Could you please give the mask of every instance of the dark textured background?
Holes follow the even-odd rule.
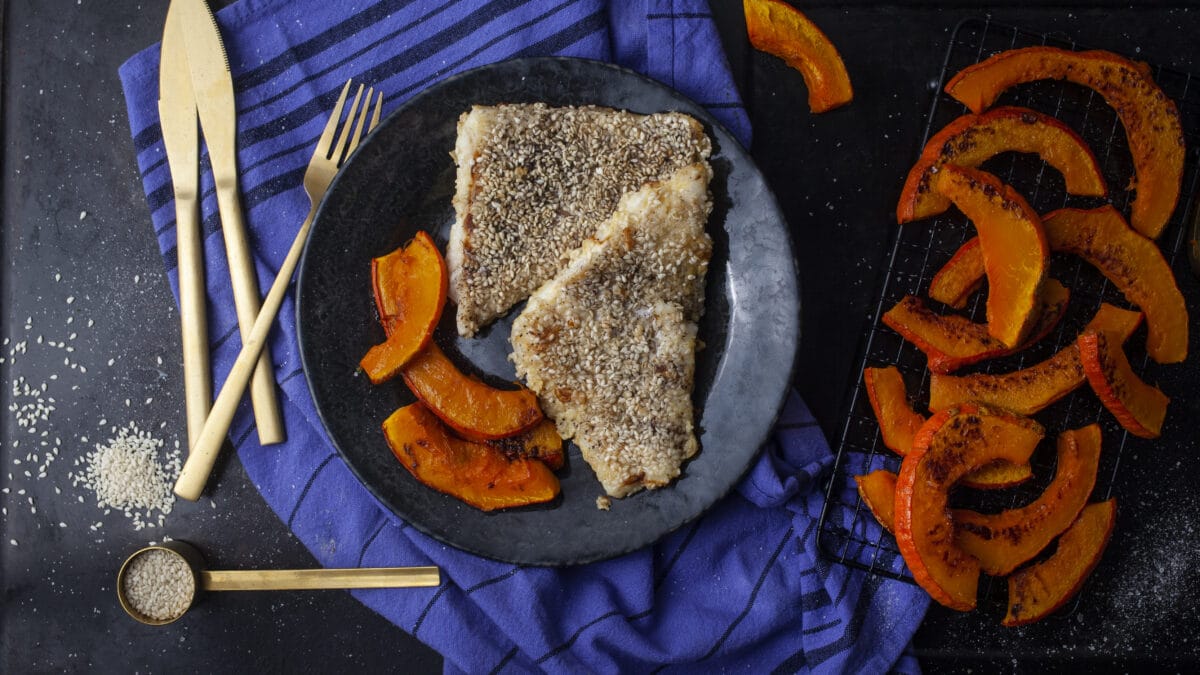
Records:
[[[3,209],[0,332],[15,341],[30,338],[29,353],[0,363],[3,447],[0,451],[0,502],[6,509],[0,546],[0,671],[345,670],[438,671],[440,658],[342,592],[213,594],[193,613],[167,629],[140,626],[124,616],[116,602],[112,579],[124,555],[159,534],[154,530],[135,532],[124,518],[75,501],[82,492],[66,479],[72,460],[109,436],[107,427],[132,421],[170,443],[185,436],[177,316],[149,224],[116,74],[117,65],[159,36],[167,2],[80,0],[9,0],[3,14]],[[747,52],[738,2],[712,1],[755,125],[754,156],[778,195],[797,241],[803,292],[803,340],[796,382],[828,434],[839,432],[859,334],[872,305],[893,222],[890,213],[908,166],[919,148],[932,89],[953,26],[981,11],[968,5],[877,6],[863,2],[804,5],[841,50],[858,94],[850,108],[811,117],[801,77],[772,57]],[[993,615],[932,610],[915,641],[927,671],[1012,670],[1139,668],[1151,664],[1189,670],[1199,664],[1197,575],[1180,552],[1200,549],[1186,464],[1199,447],[1187,438],[1154,457],[1134,457],[1123,465],[1114,494],[1129,496],[1107,558],[1075,615],[1024,633],[1002,629]],[[237,463],[224,454],[210,492],[216,504],[177,502],[166,532],[202,544],[214,568],[307,567],[314,561],[263,503]],[[1156,5],[1094,7],[1069,3],[1055,7],[991,8],[993,19],[1062,35],[1184,70],[1200,69],[1194,37],[1200,29],[1200,10]],[[28,441],[17,449],[10,382],[21,375],[34,387],[46,379],[57,406],[45,428],[63,441],[63,455],[42,480],[23,477]],[[65,341],[75,331],[73,360],[88,367],[87,375],[62,365],[63,351],[34,344],[36,336]],[[1183,409],[1194,411],[1197,397],[1174,391]]]

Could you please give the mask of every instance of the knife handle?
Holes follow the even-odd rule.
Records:
[[[183,357],[185,394],[189,448],[196,443],[206,419],[212,400],[207,319],[207,299],[204,278],[203,247],[199,217],[199,204],[194,192],[186,193],[181,191],[175,194],[179,293],[180,299],[181,338]]]
[[[256,318],[248,336],[217,396],[198,440],[191,448],[174,487],[174,493],[185,500],[194,501],[200,497],[225,438],[237,407],[254,370],[256,361],[264,349],[271,327],[283,301],[293,273],[303,250],[318,205],[314,203],[308,216],[299,229]]]
[[[235,180],[217,182],[217,198],[231,277],[236,311],[243,345],[247,342],[260,308],[258,285],[244,224]],[[251,381],[250,390],[259,441],[263,445],[281,443],[286,437],[278,403],[269,348],[264,345]]]

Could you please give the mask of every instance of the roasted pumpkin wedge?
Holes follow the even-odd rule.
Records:
[[[909,171],[897,208],[898,223],[904,223],[937,215],[949,207],[950,201],[933,189],[932,181],[942,166],[949,164],[975,168],[995,155],[1005,152],[1035,153],[1063,175],[1067,193],[1078,195],[1104,197],[1108,192],[1096,159],[1089,147],[1077,134],[1059,120],[1030,109],[1015,107],[1000,107],[977,115],[967,114],[951,122],[928,141],[915,165]]]
[[[463,373],[451,362],[433,341],[401,370],[409,389],[440,419],[465,438],[482,441],[499,439],[526,431],[543,420],[543,415],[534,393],[523,387],[511,390],[497,389]]]
[[[1002,460],[1014,464],[1025,464],[1044,434],[1042,427],[1033,420],[969,403],[935,413],[917,433],[912,450],[903,460],[897,481],[895,501],[895,534],[899,548],[915,580],[938,602],[950,608],[965,611],[975,608],[980,566],[978,561],[955,544],[955,527],[947,506],[949,491],[963,476],[993,462]]]
[[[1053,250],[1067,252],[1080,256],[1094,266],[1120,290],[1128,301],[1138,306],[1145,315],[1148,333],[1145,350],[1158,363],[1177,363],[1186,359],[1189,333],[1187,307],[1169,266],[1156,244],[1131,229],[1118,211],[1108,204],[1093,210],[1063,209],[1047,214],[1044,219],[1046,235]]]
[[[942,409],[961,402],[976,402],[1000,407],[1021,415],[1032,415],[1057,401],[1086,382],[1077,344],[1073,342],[1051,357],[1033,366],[1007,373],[959,376],[931,373],[929,410]],[[1108,332],[1124,343],[1141,322],[1142,313],[1121,309],[1104,302],[1086,328]]]
[[[883,528],[890,532],[894,532],[894,519],[895,491],[897,475],[889,471],[880,469],[864,475],[859,475],[854,477],[860,497]]]
[[[375,301],[386,336],[386,341],[371,348],[361,360],[360,365],[373,384],[379,384],[393,377],[430,342],[445,303],[448,284],[447,268],[436,245],[426,232],[420,231],[407,245],[371,262]]]
[[[508,508],[550,501],[558,495],[560,488],[558,480],[546,465],[536,459],[512,458],[490,445],[462,440],[450,435],[440,421],[420,402],[396,410],[384,421],[383,430],[393,453],[403,466],[421,483],[485,511]]]
[[[864,380],[871,405],[881,429],[881,435],[885,446],[903,457],[910,451],[915,434],[925,422],[926,418],[913,410],[907,399],[906,386],[900,373],[893,365],[885,368],[867,368],[864,372]],[[1028,464],[1018,465],[996,463],[983,467],[963,478],[963,485],[980,489],[1000,489],[1017,485],[1032,477],[1032,470]]]
[[[882,368],[869,367],[864,370],[864,382],[870,403],[880,427],[882,439],[885,446],[902,456],[906,454],[911,447],[913,437],[925,421],[925,417],[914,411],[907,399],[907,388],[900,372],[894,365]]]
[[[942,167],[935,182],[935,189],[954,203],[972,222],[977,232],[989,287],[987,301],[987,328],[990,335],[1008,347],[1016,347],[1026,339],[1037,323],[1041,288],[1046,275],[1049,251],[1039,216],[1018,193],[990,173],[951,164]]]
[[[1079,517],[1059,539],[1056,552],[1048,559],[1018,572],[1008,578],[1009,599],[1007,613],[1001,624],[1011,627],[1027,624],[1041,619],[1060,608],[1078,592],[1087,578],[1097,565],[1110,538],[1116,515],[1116,500],[1111,500],[1086,506]]]
[[[531,429],[514,436],[488,441],[487,444],[497,449],[511,459],[519,458],[536,459],[541,461],[554,471],[561,469],[565,464],[565,456],[562,439],[553,421],[544,419]]]
[[[1129,432],[1144,438],[1156,438],[1161,435],[1161,429],[1170,399],[1160,390],[1142,381],[1133,371],[1119,341],[1114,335],[1093,330],[1083,331],[1077,340],[1083,369],[1089,383],[1103,404]]]
[[[742,0],[749,40],[754,48],[783,59],[787,65],[800,72],[807,88],[810,110],[815,113],[825,112],[849,103],[853,98],[853,89],[842,58],[828,37],[806,16],[794,7],[779,0]]]
[[[974,322],[960,315],[950,314],[939,314],[927,307],[921,299],[914,296],[907,296],[882,316],[882,321],[926,354],[929,370],[938,373],[950,373],[964,366],[1013,353],[1015,350],[1006,346],[989,334],[985,325]],[[1070,291],[1053,279],[1047,279],[1043,285],[1038,321],[1030,337],[1020,348],[1033,344],[1050,332],[1065,313]]]
[[[1177,107],[1153,81],[1149,67],[1106,51],[1075,52],[1051,47],[1040,46],[1005,51],[961,71],[946,84],[945,91],[976,113],[989,108],[1003,91],[1017,84],[1045,79],[1063,79],[1094,89],[1115,110],[1124,127],[1134,166],[1136,195],[1132,205],[1132,224],[1137,231],[1150,238],[1157,238],[1173,213],[1180,193],[1185,157],[1184,137]]]
[[[1059,437],[1057,445],[1058,457],[1055,478],[1037,499],[1026,506],[989,515],[967,510],[955,510],[953,514],[957,546],[977,559],[983,572],[995,576],[1007,575],[1020,565],[1033,558],[1073,523],[1087,502],[1096,481],[1101,450],[1101,435],[1099,425],[1093,424],[1081,429],[1064,431]]]
[[[982,253],[978,237],[972,237],[961,246],[952,257],[932,278],[928,292],[930,298],[956,309],[963,309],[971,295],[981,287],[985,272]]]

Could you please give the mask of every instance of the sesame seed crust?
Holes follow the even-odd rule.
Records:
[[[516,371],[538,395],[545,412],[554,419],[562,437],[573,438],[609,495],[620,498],[641,489],[662,487],[679,475],[681,463],[697,451],[691,396],[693,388],[697,322],[703,311],[704,281],[713,245],[704,228],[712,205],[707,188],[712,173],[706,162],[682,168],[665,181],[653,182],[624,196],[612,217],[572,255],[566,268],[531,297],[513,325],[511,336]]]
[[[697,120],[680,113],[641,115],[599,107],[550,107],[542,103],[475,107],[460,118],[455,153],[458,168],[454,204],[456,216],[447,253],[452,299],[456,302],[459,334],[470,336],[528,296],[567,264],[570,254],[614,212],[622,195],[652,180],[663,180],[684,166],[708,160],[712,145]]]

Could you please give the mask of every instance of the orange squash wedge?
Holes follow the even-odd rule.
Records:
[[[1032,420],[970,404],[964,404],[934,414],[918,433],[911,451],[903,460],[897,481],[895,500],[895,534],[899,548],[915,580],[938,602],[950,608],[965,611],[975,608],[980,568],[979,562],[955,544],[955,527],[947,504],[949,491],[966,474],[998,461],[1025,464],[1044,434],[1042,427]]]
[[[937,215],[949,207],[950,201],[933,189],[932,181],[943,165],[950,164],[974,168],[997,154],[1010,151],[1037,154],[1063,175],[1067,193],[1078,195],[1102,197],[1107,195],[1107,188],[1095,157],[1085,142],[1073,131],[1057,119],[1026,108],[999,107],[978,115],[965,115],[950,123],[928,141],[919,158],[908,174],[897,208],[897,221],[904,223]]]
[[[1177,363],[1186,359],[1189,333],[1187,307],[1169,266],[1156,244],[1131,229],[1117,210],[1107,205],[1093,210],[1063,209],[1047,214],[1044,219],[1046,235],[1053,250],[1072,253],[1083,258],[1102,272],[1124,295],[1129,302],[1138,306],[1145,315],[1148,333],[1145,350],[1158,363]]]
[[[882,316],[882,321],[923,352],[927,356],[929,370],[938,373],[950,373],[964,366],[1013,353],[1014,349],[1008,347],[989,334],[986,325],[973,322],[960,315],[935,313],[916,296],[907,296]],[[1070,291],[1053,279],[1048,279],[1043,285],[1038,321],[1028,340],[1020,348],[1035,343],[1051,331],[1065,313]]]
[[[1084,372],[1090,385],[1103,404],[1130,433],[1145,438],[1156,438],[1161,435],[1162,426],[1170,399],[1160,390],[1142,381],[1133,371],[1119,341],[1114,335],[1093,330],[1083,331],[1077,340]]]
[[[952,257],[932,278],[928,292],[930,298],[956,309],[963,309],[971,295],[979,289],[986,273],[978,237],[972,237],[961,246]]]
[[[890,532],[894,532],[894,519],[895,491],[897,475],[889,471],[880,469],[865,475],[859,475],[854,477],[860,497],[883,528]]]
[[[403,466],[420,482],[482,510],[489,511],[550,501],[560,493],[559,481],[546,465],[535,459],[511,458],[490,445],[458,439],[449,434],[438,419],[420,402],[396,410],[384,421],[383,430],[393,453]]]
[[[545,418],[530,430],[509,437],[488,441],[487,444],[497,449],[511,459],[522,458],[540,460],[555,472],[565,466],[565,456],[562,439],[553,421]]]
[[[989,288],[987,300],[987,325],[989,334],[1008,347],[1015,347],[1023,342],[1033,329],[1038,319],[1039,297],[1048,266],[1049,250],[1039,216],[1020,195],[991,174],[971,168],[945,164],[937,175],[934,188],[955,204],[973,223],[978,233]]]
[[[1029,416],[1049,406],[1086,382],[1077,344],[1073,342],[1051,357],[1035,365],[1008,373],[959,376],[931,373],[929,410],[938,410],[961,402],[975,402],[1000,407],[1018,414]],[[1141,321],[1142,314],[1103,303],[1086,328],[1108,332],[1123,342],[1135,331]]]
[[[799,10],[781,0],[742,0],[749,41],[754,48],[783,59],[787,65],[799,71],[808,90],[809,109],[816,114],[848,104],[853,98],[853,88],[840,54],[825,34]]]
[[[1115,524],[1116,510],[1115,498],[1104,502],[1089,505],[1085,507],[1079,517],[1059,539],[1056,552],[1048,559],[1014,574],[1008,578],[1009,601],[1007,613],[1001,624],[1011,627],[1027,624],[1043,618],[1061,607],[1078,592],[1101,558]]]
[[[512,390],[499,390],[461,372],[433,341],[401,370],[409,389],[439,418],[463,437],[479,441],[493,440],[517,434],[527,430],[542,421],[543,415],[534,392],[522,387]]]
[[[1134,184],[1136,195],[1132,205],[1131,223],[1137,231],[1150,238],[1157,238],[1173,213],[1180,193],[1185,157],[1184,137],[1177,108],[1153,80],[1149,67],[1106,51],[1075,52],[1044,46],[1005,51],[959,72],[945,87],[946,92],[976,113],[989,108],[1003,91],[1017,84],[1046,79],[1066,80],[1094,89],[1115,110],[1124,127],[1136,174]]]
[[[1071,525],[1084,507],[1094,487],[1098,471],[1101,448],[1101,433],[1098,425],[1093,424],[1081,429],[1064,431],[1058,438],[1058,458],[1055,478],[1037,499],[1026,506],[989,515],[967,510],[955,510],[953,514],[957,546],[977,559],[983,572],[995,576],[1006,575],[1035,556]]]
[[[386,334],[386,341],[371,348],[359,363],[373,384],[380,384],[392,378],[418,353],[429,344],[444,307],[448,283],[447,268],[438,249],[427,233],[420,231],[407,245],[372,261],[372,278],[376,305]]]

